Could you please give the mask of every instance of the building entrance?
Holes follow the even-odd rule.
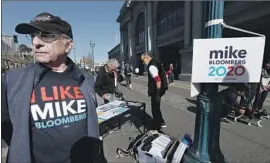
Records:
[[[179,53],[178,52],[180,48],[178,42],[178,47],[174,45],[170,45],[162,47],[159,48],[160,54],[160,59],[161,63],[163,63],[165,70],[168,70],[170,62],[171,64],[172,62],[174,69],[174,79],[178,79],[178,76],[181,72],[181,57]]]

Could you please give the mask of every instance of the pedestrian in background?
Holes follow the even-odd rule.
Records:
[[[258,117],[264,116],[267,116],[268,114],[266,110],[261,108],[263,107],[263,104],[268,94],[268,92],[270,89],[270,62],[268,61],[266,61],[263,66],[262,72],[261,74],[261,78],[260,82],[257,87],[256,97],[253,103],[253,106],[254,112],[255,110]]]
[[[172,63],[170,63],[167,71],[168,76],[169,80],[169,83],[173,83],[174,81],[174,68]]]
[[[127,63],[125,65],[124,75],[125,73],[127,87],[131,89],[132,89],[131,76],[132,78],[133,69],[131,65]]]

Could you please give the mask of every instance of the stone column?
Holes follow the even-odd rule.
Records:
[[[159,50],[160,51],[158,47],[157,46],[156,39],[157,41],[157,12],[159,12],[155,10],[158,10],[158,7],[155,8],[154,5],[158,5],[155,3],[161,3],[159,2],[153,2],[152,5],[152,34],[153,34],[151,39],[152,43],[153,47],[152,45],[152,50],[154,53],[155,60],[156,58],[159,62],[160,60],[160,54]]]
[[[152,52],[153,46],[153,13],[152,15],[153,9],[153,3],[152,1],[148,1],[147,4],[146,8],[147,7],[146,17],[147,21],[147,39],[148,51]]]
[[[202,38],[202,32],[201,28],[202,29],[203,18],[202,14],[203,16],[203,3],[200,1],[193,1],[193,5],[192,6],[193,8],[192,12],[193,10],[192,17],[192,36],[193,40],[195,38]],[[193,42],[192,40],[192,44],[193,46]]]
[[[144,44],[145,42],[145,51],[148,51],[148,40],[147,42],[148,38],[148,17],[147,19],[148,15],[148,12],[147,5],[149,1],[145,1],[143,2],[144,6],[144,13],[145,17],[144,15],[145,21],[144,19],[145,24],[144,27],[145,25],[144,32],[145,36],[144,37],[145,39],[143,40],[145,40]]]
[[[192,19],[191,10],[191,1],[185,1],[184,4],[185,2],[184,9],[184,47],[185,49],[190,47],[191,43],[191,17]]]
[[[192,66],[192,52],[191,48],[192,36],[192,24],[191,26],[192,18],[192,3],[194,2],[189,1],[185,1],[184,8],[184,45],[183,49],[180,50],[179,53],[180,54],[179,59],[181,62],[181,71],[179,76],[179,80],[189,80],[191,72]],[[193,10],[194,12],[194,9]]]
[[[189,47],[193,47],[193,39],[202,37],[202,23],[203,19],[202,4],[204,4],[200,1],[193,1],[192,4],[192,16],[190,16],[189,20],[192,21],[192,27],[191,25],[189,29],[192,29],[192,34],[189,38],[191,39],[186,39],[190,41]],[[185,49],[181,51],[181,61],[182,65],[181,70],[181,74],[186,74],[188,75],[192,73],[192,49],[188,48],[185,47]],[[188,46],[187,41],[184,42],[185,46]],[[184,5],[188,6],[187,4]]]
[[[133,25],[133,21],[131,20],[129,20],[128,25],[128,57],[130,60],[133,56],[133,47],[134,49],[133,44],[133,37],[134,39],[133,34],[133,30],[134,26]]]
[[[120,58],[121,61],[124,60],[124,39],[122,38],[124,38],[123,34],[123,30],[121,26],[120,28],[120,56],[121,60]]]

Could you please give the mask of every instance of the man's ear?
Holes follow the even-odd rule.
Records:
[[[65,47],[66,47],[65,51],[68,55],[71,51],[73,46],[73,41],[71,40],[67,40],[65,43]]]

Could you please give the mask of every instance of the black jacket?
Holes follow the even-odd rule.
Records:
[[[31,64],[31,65],[17,69],[13,69],[9,71],[2,77],[1,106],[1,110],[2,116],[1,120],[2,126],[2,131],[12,133],[12,135],[8,135],[5,133],[6,136],[1,135],[9,145],[8,162],[13,163],[31,163],[31,144],[29,127],[30,123],[29,122],[30,103],[33,87],[35,87],[43,76],[43,75],[49,70],[38,64]],[[74,71],[69,75],[74,79],[79,81],[80,85],[80,89],[85,99],[88,112],[87,124],[88,136],[98,139],[100,135],[98,121],[96,111],[97,102],[93,86],[94,84],[94,78],[89,73],[82,71],[76,66],[74,66]],[[69,58],[68,62],[72,62]]]
[[[156,94],[157,92],[161,96],[163,96],[165,93],[167,89],[168,91],[168,84],[166,78],[165,72],[163,68],[160,63],[156,60],[155,59],[151,59],[151,61],[149,63],[147,67],[148,71],[148,96],[152,96]],[[153,66],[157,67],[159,76],[161,80],[161,87],[158,91],[158,92],[157,91],[156,81],[154,79],[151,75],[149,69],[149,68],[152,64]]]
[[[105,66],[101,67],[97,75],[97,77],[95,83],[95,91],[101,98],[104,94],[109,93],[115,93],[116,88],[115,85],[114,77],[114,73],[110,73],[106,72],[105,68],[106,64]],[[118,82],[122,82],[123,80],[122,74],[118,73]]]

